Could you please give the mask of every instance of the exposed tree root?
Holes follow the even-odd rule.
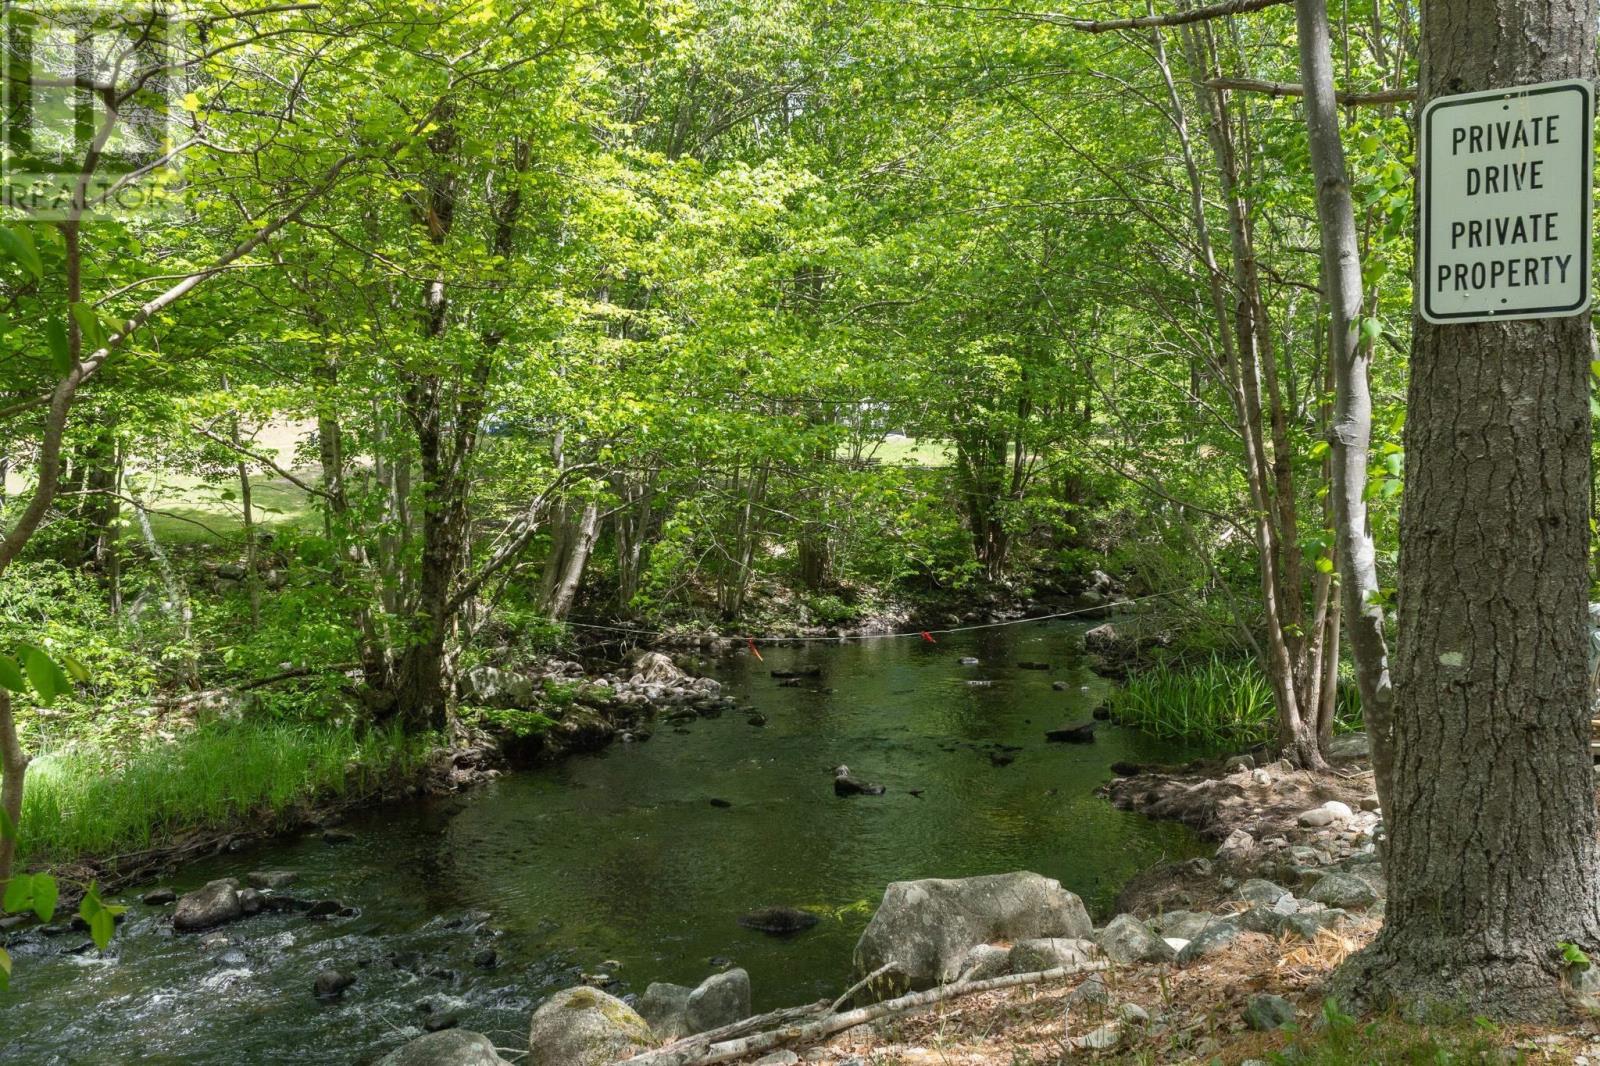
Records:
[[[1332,977],[1328,991],[1344,1010],[1359,1013],[1394,1011],[1411,1023],[1445,1022],[1480,1016],[1508,1022],[1554,1022],[1570,1019],[1575,1005],[1563,977],[1557,945],[1516,955],[1486,951],[1484,943],[1445,938],[1400,937],[1386,929],[1365,949],[1348,959]]]

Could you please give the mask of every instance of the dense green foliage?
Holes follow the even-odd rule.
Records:
[[[311,804],[381,792],[386,784],[407,779],[426,750],[426,738],[409,738],[391,731],[359,735],[349,726],[313,726],[278,722],[250,723],[219,723],[195,729],[170,742],[150,742],[122,755],[77,745],[37,758],[31,768],[24,808],[24,857],[33,861],[68,860],[81,855],[115,856],[178,839],[190,830],[235,827],[257,831],[289,824]]]
[[[1266,740],[1287,699],[1260,672],[1314,691],[1339,628],[1328,459],[1332,378],[1303,121],[1293,100],[1212,87],[1215,75],[1295,81],[1293,13],[1281,6],[1196,27],[1105,35],[1076,33],[1033,2],[1008,11],[863,0],[476,0],[448,7],[391,0],[239,10],[203,0],[170,33],[172,82],[145,83],[134,65],[106,75],[131,108],[166,93],[176,174],[146,210],[9,216],[0,227],[0,654],[37,667],[45,687],[0,675],[22,750],[43,754],[20,828],[29,856],[112,849],[340,784],[341,766],[406,757],[389,731],[436,734],[462,719],[527,735],[546,727],[539,710],[505,722],[458,704],[454,678],[471,665],[523,660],[560,645],[566,619],[745,632],[843,625],[1077,591],[1100,568],[1138,594],[1164,593],[1181,645],[1228,661],[1136,680],[1118,709],[1151,729],[1233,744]],[[1360,342],[1376,354],[1371,519],[1388,585],[1401,471],[1403,348],[1395,335],[1410,309],[1410,135],[1404,103],[1345,113],[1367,291]],[[1414,78],[1414,30],[1407,6],[1380,3],[1333,26],[1343,88],[1392,90]],[[252,773],[217,791],[203,768],[231,743]],[[236,729],[212,725],[218,706],[246,720]]]
[[[1159,662],[1142,669],[1110,698],[1113,719],[1163,737],[1193,740],[1219,750],[1271,744],[1277,732],[1270,680],[1257,662],[1247,659],[1226,659],[1214,655],[1195,666]],[[1347,681],[1339,687],[1336,728],[1360,728],[1360,693]]]

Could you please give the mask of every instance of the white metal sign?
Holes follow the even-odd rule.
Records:
[[[1572,80],[1435,98],[1423,112],[1419,185],[1422,212],[1418,256],[1421,313],[1427,321],[1440,324],[1566,316],[1587,311],[1590,297],[1594,90],[1591,82]]]

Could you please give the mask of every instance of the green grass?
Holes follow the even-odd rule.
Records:
[[[151,742],[129,754],[116,756],[81,745],[35,758],[27,774],[19,844],[29,862],[60,862],[83,856],[102,857],[159,845],[191,830],[224,827],[248,821],[252,828],[272,827],[306,799],[374,791],[397,774],[415,770],[427,750],[428,742],[389,733],[359,733],[350,726],[267,723],[205,725],[169,743]]]
[[[914,466],[928,468],[937,468],[949,466],[951,462],[951,445],[946,441],[920,439],[895,435],[888,437],[876,445],[865,449],[864,456],[887,466]]]
[[[225,540],[239,538],[242,531],[242,513],[237,499],[235,482],[209,484],[194,478],[177,478],[163,485],[155,497],[147,502],[152,509],[151,520],[152,529],[163,544],[222,544]],[[309,495],[297,486],[277,476],[253,476],[251,480],[253,517],[259,528],[289,526],[314,529],[319,523]],[[296,474],[314,485],[319,475],[313,471],[300,471]],[[222,498],[223,489],[236,494],[233,500]],[[138,533],[134,530],[127,535],[137,541]]]
[[[1293,1037],[1286,1048],[1266,1054],[1265,1060],[1274,1066],[1462,1066],[1487,1062],[1519,1063],[1529,1058],[1508,1045],[1512,1035],[1484,1019],[1447,1026],[1410,1025],[1389,1017],[1362,1023],[1331,1004],[1325,1004],[1319,1024]]]
[[[1185,667],[1159,664],[1140,672],[1112,696],[1111,709],[1114,719],[1161,737],[1193,741],[1217,748],[1247,746],[1273,741],[1278,732],[1270,680],[1255,660],[1231,661],[1215,656],[1198,666]],[[1352,684],[1341,684],[1337,712],[1339,724],[1352,724],[1359,721],[1359,699]]]

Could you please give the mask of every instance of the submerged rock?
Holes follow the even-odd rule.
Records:
[[[745,928],[779,936],[791,935],[814,927],[820,920],[818,916],[808,911],[789,907],[776,906],[757,909],[737,918],[737,924]]]
[[[877,911],[859,939],[854,952],[854,968],[860,977],[886,967],[886,973],[874,981],[869,993],[878,997],[955,981],[968,952],[980,944],[1046,938],[1084,938],[1092,934],[1092,925],[1081,899],[1054,880],[1029,871],[958,879],[930,879],[890,883]]]
[[[1047,741],[1062,743],[1092,743],[1094,739],[1094,732],[1098,723],[1092,720],[1089,722],[1047,730],[1045,734]]]
[[[654,1043],[649,1026],[639,1014],[620,1000],[596,989],[580,987],[559,991],[538,1008],[531,1020],[527,1066],[606,1066],[647,1049]]]
[[[172,926],[176,932],[196,932],[237,920],[244,915],[238,892],[238,882],[231,878],[213,880],[201,888],[185,894],[178,898]]]
[[[265,898],[260,891],[252,887],[240,890],[238,896],[240,907],[243,914],[247,916],[258,914],[265,908]]]
[[[314,979],[314,995],[320,999],[330,999],[339,997],[343,992],[354,984],[356,980],[355,976],[333,968],[319,970]]]
[[[884,785],[865,782],[853,776],[847,766],[841,765],[834,768],[834,792],[841,797],[860,795],[883,795],[886,790]]]
[[[294,871],[282,870],[270,870],[268,871],[252,871],[246,875],[246,883],[255,889],[274,890],[284,888],[298,880],[298,873]]]
[[[379,1061],[375,1066],[500,1066],[507,1061],[499,1056],[492,1042],[485,1035],[458,1028],[428,1034],[413,1040],[391,1052]]]
[[[147,892],[142,898],[142,902],[151,906],[159,906],[174,902],[177,897],[173,889],[165,887],[160,887]]]

